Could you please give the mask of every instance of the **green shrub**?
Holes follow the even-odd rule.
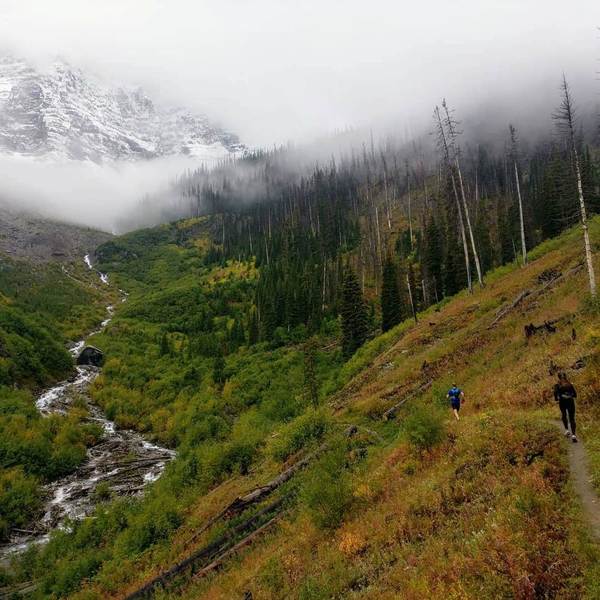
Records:
[[[320,440],[324,436],[330,425],[330,419],[324,411],[320,410],[309,409],[308,411],[287,425],[283,427],[279,435],[271,444],[269,450],[272,456],[278,460],[283,461],[293,454],[305,447],[309,443]]]
[[[66,596],[79,588],[82,580],[91,578],[99,569],[102,563],[102,558],[94,551],[88,550],[71,559],[67,564],[64,560],[59,571],[43,583],[44,597],[59,597]]]
[[[350,476],[346,469],[345,441],[340,439],[336,447],[325,454],[312,469],[306,473],[302,484],[300,497],[310,517],[318,528],[335,528],[340,524],[351,505],[353,497]]]
[[[112,496],[110,485],[107,481],[100,481],[96,486],[93,492],[94,500],[96,502],[104,502],[110,500]]]
[[[434,446],[442,441],[445,431],[444,432],[443,416],[441,409],[431,404],[425,405],[420,404],[418,407],[414,408],[404,422],[404,432],[409,442],[417,451],[421,452],[429,450]]]
[[[0,540],[7,539],[12,527],[26,527],[33,516],[41,507],[41,496],[38,481],[33,477],[25,475],[21,469],[13,469],[0,472]]]
[[[175,505],[174,500],[166,497],[162,497],[146,504],[140,512],[129,519],[128,527],[119,541],[125,555],[141,552],[152,545],[167,538],[182,522],[182,517]]]

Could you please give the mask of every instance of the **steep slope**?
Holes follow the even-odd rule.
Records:
[[[364,465],[352,467],[346,491],[335,480],[344,477],[343,464],[317,466],[312,495],[301,489],[300,513],[286,521],[265,542],[228,567],[224,575],[174,589],[168,597],[232,598],[251,593],[254,598],[313,598],[338,597],[388,598],[596,597],[597,555],[584,552],[571,536],[586,523],[576,515],[577,500],[570,494],[564,451],[550,417],[557,412],[549,395],[556,365],[567,369],[580,391],[582,437],[592,443],[598,433],[598,415],[593,403],[599,366],[596,343],[597,317],[578,302],[586,283],[579,263],[579,240],[573,234],[534,253],[536,261],[526,269],[495,274],[486,289],[469,298],[468,294],[424,316],[420,325],[406,324],[382,339],[376,340],[348,364],[338,382],[348,381],[332,400],[337,422],[353,422],[378,431],[386,442],[372,445]],[[466,390],[467,402],[461,423],[436,419],[445,392],[454,379]],[[556,320],[557,331],[525,340],[523,325]],[[490,328],[497,316],[525,289],[533,290],[528,299]],[[398,413],[399,429],[380,422],[385,410],[405,400]],[[199,506],[198,525],[215,512],[213,500]],[[549,271],[566,275],[547,286]],[[322,526],[321,515],[334,516],[333,522]],[[184,532],[178,539],[190,539],[190,532]],[[420,391],[429,383],[431,391]]]
[[[12,258],[21,259],[37,262],[58,261],[63,262],[81,262],[83,255],[92,254],[96,247],[110,239],[110,234],[90,228],[80,227],[46,219],[29,213],[19,211],[14,208],[4,207],[0,202],[0,253]]]
[[[211,219],[195,219],[128,235],[103,246],[97,254],[119,284],[131,290],[129,301],[97,343],[108,355],[105,370],[95,387],[94,398],[119,425],[141,429],[178,448],[178,458],[142,501],[106,503],[94,518],[75,525],[73,533],[58,533],[43,551],[29,555],[20,579],[34,579],[37,597],[123,598],[145,589],[165,598],[597,598],[598,551],[589,538],[576,496],[571,491],[564,442],[553,422],[557,415],[550,391],[557,367],[566,368],[579,391],[580,432],[589,454],[592,478],[600,489],[599,419],[595,402],[600,363],[597,351],[598,310],[585,300],[586,280],[581,264],[580,230],[574,229],[535,248],[525,269],[511,263],[489,274],[486,287],[472,295],[462,292],[369,342],[346,363],[339,354],[337,322],[325,320],[312,348],[298,333],[253,345],[235,325],[250,311],[257,270],[254,264],[223,260],[210,252]],[[453,380],[464,388],[467,400],[460,423],[453,420],[443,397]],[[524,325],[552,323],[526,339]],[[594,247],[600,242],[600,222],[592,222]],[[311,380],[318,385],[318,399],[306,392]]]
[[[552,420],[558,413],[550,394],[556,368],[565,368],[579,390],[580,432],[591,453],[593,480],[600,489],[597,462],[598,411],[594,401],[600,364],[597,349],[598,313],[580,302],[587,282],[580,266],[580,243],[578,230],[536,250],[527,269],[505,268],[488,278],[488,287],[472,296],[465,294],[423,315],[419,324],[406,323],[368,345],[339,372],[330,404],[337,424],[353,423],[379,433],[381,441],[371,433],[366,460],[356,462],[356,448],[350,445],[343,459],[322,459],[299,485],[297,508],[252,550],[240,549],[241,557],[225,563],[225,572],[215,577],[185,576],[169,580],[173,586],[167,598],[326,598],[462,598],[597,597],[598,552],[582,531],[588,528],[569,486],[566,453]],[[195,508],[190,529],[175,537],[169,560],[190,554],[189,539],[200,547],[214,539],[203,532],[200,545],[193,534],[234,497],[234,489],[218,490]],[[444,417],[446,388],[456,380],[466,392],[467,402],[460,423]],[[545,331],[526,339],[523,325],[555,322],[556,332]],[[403,402],[392,425],[382,420],[385,411]],[[507,310],[525,289],[532,292],[512,310]],[[594,235],[597,245],[600,229],[596,221]],[[265,471],[255,479],[267,481]]]
[[[156,106],[141,89],[112,88],[63,62],[57,61],[44,71],[38,71],[20,59],[9,57],[0,58],[0,151],[27,156],[96,161],[147,158],[180,154],[208,160],[215,160],[243,150],[236,136],[212,125],[206,117],[181,108]]]

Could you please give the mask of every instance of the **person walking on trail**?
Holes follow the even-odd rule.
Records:
[[[575,407],[575,399],[577,395],[575,388],[568,379],[566,373],[562,371],[558,373],[558,380],[554,387],[554,399],[558,402],[561,413],[562,421],[565,428],[565,436],[570,437],[575,444],[578,440],[576,434]]]
[[[451,404],[452,409],[456,420],[460,420],[459,413],[460,408],[463,401],[464,403],[464,395],[463,391],[454,384],[453,384],[447,394],[447,399],[449,399]]]

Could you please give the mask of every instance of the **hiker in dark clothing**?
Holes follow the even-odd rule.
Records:
[[[558,380],[554,387],[554,398],[559,404],[563,424],[565,428],[565,436],[570,436],[574,443],[578,441],[576,435],[575,408],[575,399],[577,395],[575,388],[568,379],[566,373],[562,371],[558,373]]]

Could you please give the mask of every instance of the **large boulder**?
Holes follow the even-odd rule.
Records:
[[[102,351],[95,347],[91,346],[86,346],[81,352],[78,356],[76,361],[77,365],[89,365],[93,366],[98,367],[102,366],[104,358]]]

